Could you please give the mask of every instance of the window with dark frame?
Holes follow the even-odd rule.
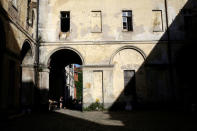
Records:
[[[32,27],[33,27],[34,14],[33,10],[30,5],[31,4],[31,0],[28,0],[27,7],[27,24]]]
[[[61,11],[61,32],[69,32],[70,30],[70,12],[68,11]]]
[[[136,91],[135,82],[135,70],[124,70],[124,95],[135,95]]]
[[[133,31],[133,26],[132,15],[132,11],[130,10],[124,10],[126,11],[122,11],[123,26],[123,31]]]
[[[181,9],[184,20],[184,26],[185,36],[187,39],[191,39],[191,38],[193,31],[194,28],[193,23],[192,10],[190,9],[182,9],[182,11]]]

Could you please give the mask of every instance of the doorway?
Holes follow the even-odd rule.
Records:
[[[49,66],[50,70],[49,79],[49,108],[50,110],[59,109],[65,109],[82,110],[82,67],[81,69],[82,62],[81,57],[75,52],[71,50],[67,49],[63,49],[54,53],[50,58],[50,62]]]

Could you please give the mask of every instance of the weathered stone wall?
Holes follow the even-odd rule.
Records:
[[[34,61],[34,57],[35,53],[34,51],[35,45],[35,41],[33,37],[33,34],[35,34],[35,27],[37,26],[32,27],[28,27],[26,22],[27,16],[27,0],[18,0],[17,7],[13,6],[10,0],[6,0],[8,1],[1,1],[0,4],[0,20],[2,21],[3,25],[3,30],[1,27],[0,31],[4,30],[5,34],[5,42],[2,49],[1,60],[2,60],[1,65],[1,71],[2,69],[1,78],[1,94],[0,103],[1,109],[5,109],[10,108],[11,110],[19,107],[21,101],[20,100],[21,93],[20,91],[21,85],[23,82],[22,80],[27,79],[24,81],[30,81],[34,84],[34,65],[33,67]],[[27,63],[23,62],[23,65],[27,64],[31,66],[30,68],[26,67],[22,69],[21,53],[24,42],[28,42],[30,46],[32,54],[31,55],[31,60],[27,60],[28,58],[26,60]],[[25,76],[22,79],[21,76]],[[34,21],[36,24],[35,20]]]
[[[67,49],[73,51],[78,54],[82,61],[83,65],[83,103],[85,107],[98,100],[104,102],[104,106],[108,108],[116,102],[124,102],[129,97],[125,97],[123,93],[124,89],[124,70],[135,70],[136,76],[136,90],[138,101],[144,103],[149,102],[164,103],[169,102],[173,99],[184,99],[189,96],[194,89],[192,88],[188,94],[181,96],[180,89],[184,95],[184,90],[189,86],[191,81],[187,71],[183,71],[183,75],[179,76],[182,72],[182,67],[189,68],[193,68],[196,66],[187,66],[190,64],[182,64],[181,57],[185,60],[192,57],[195,52],[193,46],[186,48],[186,57],[183,53],[187,43],[183,40],[188,39],[189,44],[196,36],[195,27],[196,19],[193,19],[194,28],[187,35],[184,25],[184,14],[184,10],[191,11],[189,15],[195,18],[197,3],[195,0],[165,0],[151,0],[142,0],[138,1],[124,0],[79,0],[40,0],[39,6],[39,30],[40,48],[39,61],[40,63],[38,84],[43,96],[40,101],[44,104],[48,103],[47,93],[49,86],[49,71],[50,58],[53,53],[62,49]],[[19,106],[19,89],[21,80],[25,87],[31,87],[26,91],[32,94],[35,82],[34,65],[35,59],[36,18],[36,0],[32,0],[30,5],[33,21],[32,25],[27,22],[28,12],[28,7],[27,0],[18,0],[15,8],[12,4],[10,0],[0,2],[0,26],[3,27],[5,38],[5,48],[3,44],[1,57],[2,61],[1,68],[1,78],[0,101],[1,108],[5,108],[9,106]],[[122,10],[132,10],[133,31],[123,31],[122,16]],[[70,31],[65,33],[60,30],[60,11],[70,11]],[[21,51],[25,42],[29,43],[31,53],[26,55],[22,62],[20,58]],[[94,11],[97,11],[97,18],[93,19]],[[34,101],[29,99],[28,104]],[[186,82],[182,76],[186,76]],[[9,98],[10,94],[14,97]],[[181,64],[183,66],[176,66]],[[183,87],[183,89],[178,88]]]
[[[40,54],[40,64],[44,66],[48,66],[50,61],[50,56],[55,52],[62,49],[69,49],[79,54],[83,62],[83,102],[85,107],[99,99],[100,102],[104,102],[104,104],[107,108],[117,101],[124,101],[124,96],[122,93],[124,89],[124,83],[123,70],[136,70],[136,90],[139,101],[144,102],[169,102],[172,98],[169,77],[169,66],[168,46],[167,21],[166,17],[167,15],[169,27],[171,26],[182,8],[187,1],[185,0],[167,1],[167,13],[166,15],[165,0],[144,0],[139,1],[121,0],[101,0],[97,1],[87,0],[47,0],[45,1],[40,1],[40,8],[39,35],[41,39]],[[133,31],[124,31],[122,25],[122,10],[132,10],[133,26]],[[60,11],[70,11],[70,32],[62,33],[60,29]],[[92,11],[101,11],[101,23],[102,31],[96,33],[91,30],[92,26],[91,15]],[[184,40],[184,31],[178,27],[183,26],[183,19],[181,18],[177,22],[176,26],[171,27],[174,31],[169,35],[173,35],[170,40]],[[156,14],[161,13],[160,31],[153,31],[155,24],[159,24],[154,15],[154,11],[160,11],[155,13]],[[103,82],[98,84],[94,79]],[[48,85],[49,82],[46,80],[44,85]]]
[[[115,41],[142,40],[156,40],[160,39],[164,32],[153,33],[152,26],[152,10],[162,10],[163,16],[165,16],[165,11],[164,4],[163,0],[156,1],[149,0],[145,0],[142,2],[130,1],[125,0],[120,2],[112,0],[104,1],[105,0],[97,1],[88,0],[78,1],[74,0],[70,1],[71,0],[65,1],[50,0],[46,1],[41,1],[40,6],[41,4],[41,12],[49,12],[47,13],[40,13],[40,30],[41,36],[43,41],[53,42],[60,41],[65,41],[59,39],[60,29],[60,11],[71,11],[71,19],[70,17],[71,23],[70,32],[67,34],[66,41]],[[102,17],[102,33],[91,33],[91,11],[101,11]],[[122,10],[132,10],[133,14],[133,26],[134,32],[127,32],[123,31],[122,26]],[[165,30],[166,28],[165,17],[163,17],[163,24]],[[87,2],[89,4],[83,4]],[[142,7],[143,2],[143,8]]]

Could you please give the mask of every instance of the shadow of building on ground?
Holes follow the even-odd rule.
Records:
[[[195,125],[196,117],[191,115],[187,115],[180,113],[169,112],[151,111],[136,111],[128,113],[129,112],[114,112],[110,114],[114,117],[105,118],[105,112],[101,113],[95,112],[89,112],[89,116],[85,118],[81,117],[72,117],[73,113],[65,114],[55,112],[41,113],[35,113],[27,115],[13,119],[10,119],[6,121],[0,121],[0,128],[4,131],[11,130],[22,131],[29,130],[27,131],[44,130],[54,130],[58,131],[67,130],[101,131],[105,130],[109,131],[113,130],[117,131],[121,130],[136,131],[173,131],[177,130],[181,131],[190,130],[196,130],[197,126]],[[85,116],[83,113],[81,116]]]

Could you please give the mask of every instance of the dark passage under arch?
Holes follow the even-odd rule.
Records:
[[[76,95],[73,94],[76,93],[75,80],[75,78],[76,64],[78,65],[82,65],[82,61],[79,55],[73,51],[68,49],[63,49],[54,53],[50,58],[50,62],[49,66],[50,70],[49,81],[49,103],[57,103],[57,107],[54,108],[66,108],[77,109],[81,109],[82,105],[76,105],[77,102],[75,101],[77,100]],[[62,105],[61,107],[61,103],[62,101]]]

